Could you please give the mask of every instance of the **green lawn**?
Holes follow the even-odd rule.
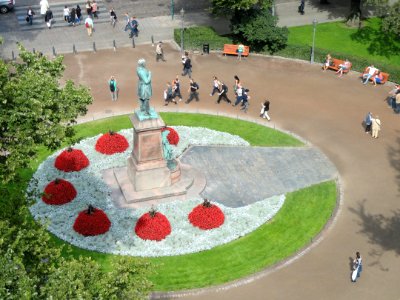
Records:
[[[308,244],[314,236],[318,234],[330,217],[336,203],[337,196],[335,181],[323,183],[289,194],[281,211],[268,223],[244,237],[225,245],[220,246],[208,251],[180,256],[156,258],[148,258],[156,267],[157,273],[150,278],[154,283],[155,290],[174,290],[194,288],[224,283],[253,273],[274,264],[291,255]],[[217,116],[176,113],[162,113],[162,117],[168,125],[200,126],[236,134],[257,146],[302,146],[301,142],[288,135],[266,127],[249,122]],[[132,127],[127,115],[77,125],[77,138],[84,138],[112,130],[117,131],[121,129]],[[68,244],[54,236],[53,240],[56,244],[64,246],[63,255],[76,257],[83,256],[91,257],[100,263],[104,271],[110,270],[111,263],[117,256],[85,250]],[[32,169],[24,172],[25,178],[29,179],[39,163],[49,155],[50,151],[41,149],[39,159],[32,165]]]
[[[360,31],[355,28],[349,28],[342,22],[323,23],[317,25],[315,44],[316,48],[326,49],[331,51],[365,58],[376,62],[380,62],[397,66],[400,66],[400,39],[395,40],[391,35],[383,34],[380,30],[380,18],[372,18],[364,21],[364,26]],[[312,46],[312,37],[313,25],[302,26],[289,28],[289,45],[303,45]]]

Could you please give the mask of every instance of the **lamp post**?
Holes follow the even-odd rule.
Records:
[[[316,29],[317,21],[314,17],[313,24],[313,38],[312,45],[311,60],[311,64],[315,63],[314,62],[314,55],[315,45],[315,41]]]
[[[185,12],[183,8],[180,10],[181,20],[181,54],[183,54],[184,42],[183,37],[184,39],[184,14]]]
[[[171,17],[173,21],[174,19],[174,0],[171,0]]]

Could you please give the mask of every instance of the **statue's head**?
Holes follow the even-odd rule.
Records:
[[[142,58],[138,60],[138,66],[141,67],[145,67],[146,66],[146,62],[144,58]]]

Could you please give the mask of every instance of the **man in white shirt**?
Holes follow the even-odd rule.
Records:
[[[366,79],[362,83],[366,85],[371,77],[375,75],[378,70],[378,69],[375,68],[374,65],[369,66],[366,70],[369,73],[365,73],[363,76],[363,79]]]

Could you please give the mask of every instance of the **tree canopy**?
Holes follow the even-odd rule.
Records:
[[[64,70],[63,57],[60,56],[52,60],[38,53],[30,53],[20,46],[20,59],[16,62],[6,62],[0,59],[0,129],[0,181],[6,182],[14,179],[20,169],[29,165],[30,161],[35,157],[37,145],[44,145],[49,148],[56,149],[68,137],[73,135],[72,125],[76,122],[77,117],[86,113],[87,107],[93,101],[87,87],[77,86],[70,80],[61,85],[60,80]]]
[[[212,0],[212,5],[213,13],[222,15],[231,14],[235,11],[238,10],[248,10],[254,7],[263,8],[267,8],[271,7],[272,3],[272,0]]]

